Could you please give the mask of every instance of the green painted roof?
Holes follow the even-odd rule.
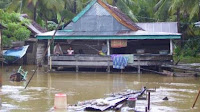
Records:
[[[79,19],[80,18],[94,5],[97,1],[98,0],[92,0],[79,14],[72,19],[73,22],[77,22]]]
[[[104,32],[76,32],[65,30],[60,30],[56,32],[56,35],[54,39],[91,39],[95,40],[104,39],[179,39],[181,38],[181,34],[177,33],[172,33],[160,32],[156,32],[138,31],[134,32],[136,31],[128,32],[130,31],[118,32]],[[39,34],[35,37],[38,39],[51,39],[54,33],[54,31],[44,33],[40,34]]]
[[[67,39],[82,40],[82,39],[85,40],[83,39],[96,40],[100,40],[111,39],[109,40],[116,39],[179,39],[182,37],[179,35],[139,35],[129,36],[123,35],[125,36],[55,36],[54,40],[55,39]],[[53,37],[51,36],[37,36],[37,39],[50,39]]]

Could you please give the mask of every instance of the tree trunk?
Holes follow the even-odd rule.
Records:
[[[72,5],[74,5],[73,9],[73,13],[77,14],[76,13],[76,6],[77,8],[76,4],[77,0],[74,0],[74,4]]]
[[[178,8],[177,11],[177,21],[178,33],[180,33],[180,8]]]
[[[180,30],[181,32],[180,27],[180,8],[178,8],[176,13],[177,15],[177,21],[178,33],[181,33]],[[181,40],[181,48],[183,48],[184,44],[184,35],[182,35]]]
[[[198,7],[199,5],[198,16],[198,21],[200,21],[200,0],[199,0],[199,4]]]
[[[48,19],[45,19],[45,22],[46,30],[48,30],[48,22],[47,24]]]
[[[37,9],[37,3],[36,6],[34,8],[33,16],[33,20],[36,21]]]
[[[64,9],[67,9],[67,2],[65,1]]]
[[[113,1],[112,5],[115,6],[116,6],[117,2],[117,0],[113,0]]]

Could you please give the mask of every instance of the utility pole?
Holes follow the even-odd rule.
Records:
[[[2,70],[3,66],[3,54],[2,50],[3,52],[2,47],[2,29],[6,28],[4,26],[0,24],[0,56],[2,63],[2,67],[0,73],[0,89],[2,86],[2,78],[3,68]]]

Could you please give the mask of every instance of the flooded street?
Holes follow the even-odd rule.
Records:
[[[145,86],[148,88],[156,88],[156,92],[151,93],[151,112],[196,112],[200,110],[200,97],[196,104],[194,109],[191,108],[194,102],[196,96],[200,87],[200,78],[190,77],[170,77],[162,76],[155,74],[142,74],[140,75],[131,73],[127,74],[118,74],[114,73],[110,74],[104,73],[68,73],[64,72],[54,73],[48,73],[44,72],[42,68],[39,68],[29,85],[25,90],[24,88],[28,80],[20,82],[15,82],[9,81],[9,77],[13,72],[13,71],[18,69],[19,66],[6,66],[3,70],[1,69],[3,81],[3,85],[0,92],[1,96],[2,103],[1,112],[9,112],[7,111],[16,112],[26,111],[31,112],[42,112],[51,111],[54,104],[54,95],[58,93],[67,93],[67,104],[74,104],[81,101],[100,98],[104,97],[108,94],[122,91],[128,89],[140,90],[141,88]],[[136,107],[140,110],[144,110],[147,105],[147,100],[141,100],[137,102]],[[34,66],[24,66],[23,68],[28,71],[27,79],[30,78],[34,71]],[[161,100],[165,97],[169,97],[168,101]]]

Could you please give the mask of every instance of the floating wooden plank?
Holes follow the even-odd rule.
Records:
[[[135,97],[136,99],[139,95],[140,96],[146,91],[146,87],[145,87],[140,91],[136,91],[130,90],[132,91],[121,92],[116,94],[112,94],[112,95],[106,98],[101,99],[87,100],[89,101],[80,102],[77,104],[73,106],[69,106],[68,109],[70,109],[74,111],[85,111],[83,110],[90,111],[104,111],[110,109],[114,109],[121,108],[122,105],[119,104],[124,103],[124,101],[130,97]],[[97,101],[106,101],[106,103],[104,103],[100,105],[101,104]],[[120,107],[117,107],[118,106]]]
[[[109,102],[109,105],[97,106],[99,105],[94,104],[88,105],[85,110],[94,110],[92,111],[96,110],[100,111],[104,111],[110,108],[115,107],[119,104],[121,103],[131,96],[132,97],[137,98],[137,97],[142,95],[146,90],[146,88],[143,88],[141,91],[137,92],[133,92],[117,95],[116,95],[112,97],[105,98],[105,100]]]
[[[128,98],[124,97],[122,98],[116,99],[108,102],[110,103],[108,105],[104,105],[100,106],[91,104],[92,105],[88,105],[85,109],[85,110],[92,111],[96,111],[94,110],[99,111],[104,111],[112,107],[114,107],[119,103],[127,99]]]
[[[194,68],[187,66],[173,65],[165,64],[167,65],[162,65],[162,67],[166,67],[178,69],[185,70],[189,71],[200,72],[200,69],[196,68]]]
[[[199,75],[196,73],[191,73],[177,72],[171,72],[166,70],[162,70],[164,71],[160,73],[160,74],[168,76],[181,77],[196,77]]]

